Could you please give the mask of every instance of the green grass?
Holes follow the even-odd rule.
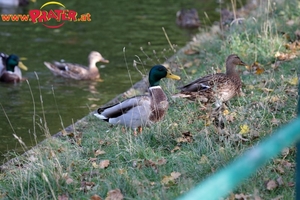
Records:
[[[112,127],[108,124],[99,120],[92,115],[76,125],[73,135],[56,138],[50,138],[28,152],[27,156],[18,157],[18,166],[12,164],[5,170],[1,172],[0,192],[3,199],[61,199],[64,195],[71,199],[88,199],[96,194],[104,199],[111,190],[120,189],[125,199],[174,199],[190,189],[211,174],[224,167],[236,157],[255,145],[266,136],[268,136],[282,124],[287,123],[296,116],[297,94],[297,85],[289,83],[293,77],[297,77],[299,73],[300,60],[298,56],[292,60],[281,62],[278,67],[273,67],[278,60],[275,56],[276,52],[292,53],[284,47],[288,42],[282,32],[290,35],[291,40],[295,39],[294,33],[300,22],[299,9],[300,5],[298,1],[287,1],[282,4],[263,5],[250,16],[245,19],[242,25],[233,27],[225,33],[209,34],[201,33],[189,46],[200,53],[192,55],[177,54],[172,62],[176,62],[181,67],[171,69],[181,76],[183,80],[174,84],[178,86],[218,69],[224,71],[224,62],[227,56],[232,53],[237,53],[243,61],[250,65],[256,61],[261,64],[265,71],[259,75],[248,71],[244,68],[240,67],[244,96],[234,97],[227,106],[228,114],[223,116],[225,128],[221,130],[214,126],[210,118],[210,109],[204,109],[197,103],[179,99],[170,99],[170,107],[164,120],[149,128],[145,128],[142,134],[135,137],[130,129],[125,131],[119,126]],[[236,194],[244,194],[253,200],[256,195],[266,200],[282,196],[281,199],[293,199],[295,191],[294,183],[295,167],[295,147],[290,147],[259,170],[234,190],[227,199],[235,199]],[[177,91],[172,80],[164,80],[162,86],[169,96]],[[109,166],[103,169],[94,166],[104,160],[110,160]],[[277,187],[268,189],[266,185],[271,180],[277,180]],[[241,134],[241,128],[244,124],[250,128],[247,133]],[[180,176],[175,179],[170,178],[172,172],[179,172]],[[98,149],[106,152],[100,155],[94,155]],[[285,24],[288,20],[293,20],[295,24],[289,25]],[[183,133],[189,133],[190,136],[183,137]],[[188,68],[183,67],[187,63],[191,63]],[[296,56],[300,52],[295,50]]]

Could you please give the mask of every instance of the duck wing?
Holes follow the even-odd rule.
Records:
[[[186,85],[182,86],[178,88],[179,90],[180,88],[181,92],[194,92],[205,91],[214,88],[214,86],[218,84],[218,83],[222,78],[226,76],[226,75],[222,73],[218,73],[216,74],[208,75],[200,78]]]
[[[110,118],[116,118],[126,114],[130,111],[139,106],[141,106],[147,101],[151,102],[150,101],[149,97],[146,95],[139,95],[141,96],[136,96],[125,100],[120,103],[115,104],[110,106],[104,107],[99,108],[97,111],[99,116],[95,115],[98,117],[106,121],[109,121]]]
[[[88,73],[88,68],[84,66],[78,64],[59,62],[55,61],[52,63],[48,62],[44,62],[45,66],[55,75],[59,75],[68,78],[73,78],[77,79],[78,76],[84,75]]]

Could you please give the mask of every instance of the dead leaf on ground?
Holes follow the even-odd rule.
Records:
[[[92,189],[93,186],[94,188],[95,184],[96,183],[92,182],[82,181],[81,184],[80,190],[84,190],[82,191],[86,192]]]
[[[175,146],[174,149],[171,150],[171,153],[175,153],[173,152],[180,150],[180,147],[179,146]]]
[[[107,193],[107,198],[106,196],[105,200],[123,200],[124,197],[120,190],[121,189],[114,189],[116,190],[112,190]]]
[[[193,142],[193,137],[191,133],[189,132],[191,131],[186,131],[188,132],[183,132],[182,135],[183,136],[176,139],[177,143],[189,143]]]
[[[260,63],[256,62],[254,62],[251,66],[247,65],[248,66],[245,66],[247,70],[253,73],[258,75],[263,73],[265,71]]]
[[[294,77],[290,79],[289,78],[288,83],[291,85],[298,85],[298,77]]]
[[[193,62],[189,61],[191,62],[188,62],[183,65],[185,68],[189,68],[189,67],[193,66]]]
[[[278,196],[270,200],[282,200],[283,198],[283,196],[281,195]]]
[[[242,193],[238,194],[236,194],[234,195],[235,199],[240,200],[245,200],[249,199],[252,195],[246,195]]]
[[[110,162],[109,160],[101,160],[99,164],[99,167],[102,169],[107,168],[109,166]]]
[[[276,180],[279,186],[285,185],[284,184],[283,180],[281,176],[279,176]]]
[[[99,149],[95,151],[94,154],[95,156],[102,155],[106,153],[105,151]]]
[[[291,60],[297,57],[295,53],[288,53],[276,52],[275,57],[276,58],[281,61],[290,60]]]
[[[90,199],[93,200],[102,200],[102,199],[99,195],[95,194],[93,196],[92,195]]]
[[[271,191],[272,190],[276,189],[278,186],[277,182],[274,180],[270,180],[266,182],[266,189]]]
[[[172,172],[170,176],[164,176],[162,180],[161,181],[162,184],[166,186],[171,186],[176,184],[176,179],[177,179],[182,175],[178,172]]]
[[[194,49],[188,49],[184,51],[184,54],[189,55],[199,54],[199,51]]]
[[[244,135],[250,132],[250,129],[248,125],[246,124],[244,124],[240,126],[240,130],[241,129],[239,133],[242,135]]]
[[[68,200],[69,199],[67,194],[61,194],[63,195],[58,195],[58,200]]]
[[[269,92],[273,92],[274,90],[275,89],[265,88],[261,88],[262,91],[268,93]]]

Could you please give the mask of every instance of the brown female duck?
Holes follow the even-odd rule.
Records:
[[[92,80],[99,79],[100,77],[99,71],[96,65],[97,62],[109,63],[109,61],[103,58],[101,54],[99,52],[93,51],[89,54],[88,58],[89,62],[89,66],[87,67],[77,64],[70,63],[58,62],[57,61],[52,63],[48,62],[44,62],[44,63],[49,70],[55,75],[78,80]]]
[[[184,86],[177,88],[181,90],[180,93],[173,95],[173,97],[180,97],[187,98],[191,100],[198,100],[204,103],[209,102],[215,102],[217,107],[221,106],[223,102],[225,102],[229,100],[239,93],[241,88],[242,83],[239,75],[235,68],[236,68],[236,65],[246,65],[236,54],[232,54],[227,57],[226,64],[226,73],[218,73],[205,76],[198,79]]]
[[[3,82],[10,83],[14,83],[19,82],[26,79],[22,77],[22,74],[20,68],[24,70],[27,70],[27,67],[20,61],[18,56],[13,54],[9,55],[2,53],[0,53],[0,81]]]
[[[189,9],[182,9],[176,13],[176,23],[179,27],[184,28],[190,29],[197,28],[200,26],[200,22],[197,10],[193,8],[194,9],[187,10]]]
[[[162,89],[159,85],[160,80],[163,78],[168,78],[176,80],[180,80],[180,77],[173,74],[162,65],[156,65],[151,68],[149,75],[149,82],[150,86],[148,90],[150,95],[145,95],[137,96],[127,99],[120,103],[111,106],[100,108],[98,109],[96,114],[93,114],[97,117],[112,124],[121,124],[125,126],[133,129],[136,134],[136,128],[140,128],[143,126],[149,126],[156,122],[161,120],[164,116],[168,108],[168,100],[166,95]]]

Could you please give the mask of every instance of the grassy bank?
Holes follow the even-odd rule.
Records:
[[[27,154],[8,166],[1,172],[0,195],[5,199],[101,199],[174,199],[217,170],[224,167],[237,156],[257,144],[260,140],[269,135],[281,125],[287,123],[296,116],[297,86],[300,62],[299,55],[300,35],[295,34],[300,23],[299,2],[295,0],[281,3],[266,2],[260,5],[257,10],[245,18],[240,25],[232,25],[227,31],[211,30],[204,30],[182,51],[168,64],[174,73],[181,75],[181,82],[163,80],[162,87],[169,96],[177,91],[176,86],[182,85],[206,74],[225,70],[224,61],[229,54],[236,53],[245,62],[250,65],[246,68],[240,67],[244,95],[232,99],[223,113],[224,129],[216,127],[209,116],[211,108],[202,106],[197,103],[179,99],[170,99],[170,107],[164,120],[150,128],[146,128],[136,138],[130,130],[125,132],[121,127],[112,127],[91,115],[76,125],[73,132],[65,132],[61,138],[50,138],[43,142]],[[284,150],[280,156],[272,160],[230,194],[226,199],[294,199],[295,148],[291,147]]]

